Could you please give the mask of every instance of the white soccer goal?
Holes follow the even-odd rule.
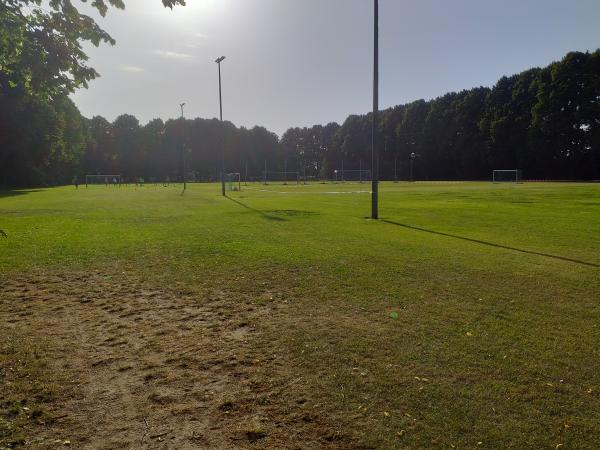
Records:
[[[518,183],[522,183],[522,171],[518,169],[513,169],[509,170],[493,170],[493,182],[496,183],[507,182]]]
[[[284,184],[291,183],[300,184],[300,177],[299,172],[290,172],[268,171],[263,171],[263,182],[265,185],[271,182],[279,182]]]
[[[225,177],[226,183],[227,181],[229,191],[241,191],[241,174],[239,173],[228,173]]]
[[[108,185],[117,186],[121,186],[121,175],[112,175],[86,175],[85,180],[86,188],[89,185],[101,185],[110,186]]]
[[[353,170],[335,169],[334,172],[336,182],[344,182],[349,181],[363,182],[371,180],[371,170]]]

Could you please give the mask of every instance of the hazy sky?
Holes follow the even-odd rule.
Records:
[[[179,115],[179,102],[186,102],[186,117],[218,117],[218,80],[215,59],[222,54],[228,57],[222,64],[224,111],[225,119],[247,127],[262,125],[280,134],[291,126],[306,126],[333,121],[341,122],[351,113],[365,113],[372,108],[372,0],[188,0],[188,5],[171,11],[163,8],[160,0],[126,0],[127,11],[112,10],[98,23],[118,41],[116,46],[89,47],[90,63],[101,75],[88,89],[79,91],[72,97],[85,116],[102,115],[111,120],[123,113],[135,114],[143,123],[157,117],[168,119]],[[453,90],[493,85],[500,76],[512,74],[534,66],[544,66],[572,50],[594,50],[600,46],[600,0],[380,0],[381,28],[381,108],[422,98],[429,99]]]

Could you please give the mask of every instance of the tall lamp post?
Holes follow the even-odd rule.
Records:
[[[379,160],[378,139],[377,135],[378,127],[379,101],[379,0],[374,0],[374,61],[373,84],[373,113],[372,136],[372,212],[371,216],[373,220],[379,218],[378,204],[379,172]]]
[[[181,147],[182,167],[183,191],[186,192],[186,161],[185,152],[184,129],[185,124],[184,121],[184,107],[186,103],[185,102],[180,104],[181,114],[181,130],[180,134],[181,142]]]
[[[221,73],[221,62],[225,60],[226,56],[222,56],[218,58],[214,61],[218,64],[219,84],[219,91],[220,113],[220,121],[223,122],[222,94]],[[224,196],[226,195],[225,188],[225,157],[223,144],[222,142],[221,149],[221,177],[222,195]]]

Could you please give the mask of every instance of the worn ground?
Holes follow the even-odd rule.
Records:
[[[32,448],[55,448],[61,445],[98,449],[161,448],[354,448],[317,407],[288,387],[302,382],[285,367],[286,357],[275,347],[256,347],[264,320],[276,321],[287,303],[266,290],[261,298],[241,297],[225,291],[198,293],[153,286],[122,274],[95,273],[36,273],[1,282],[0,321],[6,326],[1,335],[39,343],[43,348],[44,360],[48,365],[44,379],[53,385],[50,399],[38,398],[40,392],[20,403],[13,392],[17,405],[16,415],[31,416],[31,408],[45,412],[27,425],[29,438],[20,443]]]

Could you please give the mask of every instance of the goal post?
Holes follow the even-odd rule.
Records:
[[[85,175],[85,184],[87,188],[89,184],[90,185],[101,185],[110,186],[108,185],[117,186],[121,186],[121,175],[113,174],[112,175],[108,174],[104,174],[102,175]]]
[[[300,176],[299,172],[281,171],[263,171],[263,184],[267,185],[270,182],[280,182],[284,184],[291,183],[300,184]]]
[[[508,182],[509,183],[522,183],[522,170],[518,169],[512,169],[508,170],[493,170],[493,182],[496,183]]]
[[[360,183],[370,181],[372,179],[370,170],[365,170],[361,169],[359,170],[355,170],[336,169],[334,172],[336,182],[347,182],[345,181],[354,182],[358,182]]]
[[[230,191],[241,191],[241,174],[239,173],[229,173],[225,175],[225,180],[227,184],[229,192]]]

